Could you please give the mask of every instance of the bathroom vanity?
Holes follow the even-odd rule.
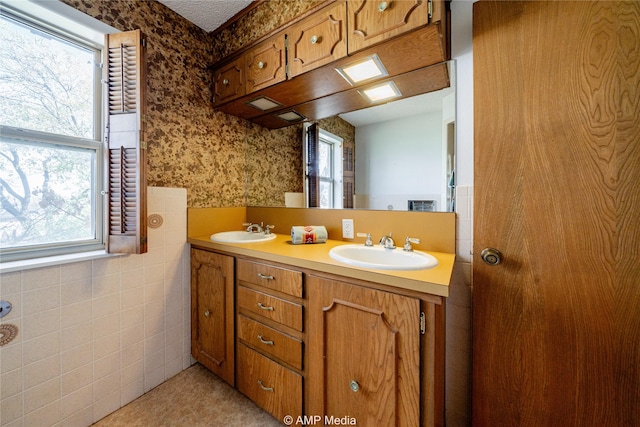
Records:
[[[254,243],[214,243],[206,235],[188,238],[191,245],[191,268],[192,356],[280,420],[292,415],[294,423],[298,416],[322,417],[321,425],[332,418],[365,426],[423,426],[444,425],[444,303],[454,263],[454,254],[431,252],[439,261],[433,269],[409,271],[375,270],[349,266],[333,259],[328,254],[331,248],[349,242],[334,240],[312,245],[292,245],[288,235],[277,235],[273,241]]]

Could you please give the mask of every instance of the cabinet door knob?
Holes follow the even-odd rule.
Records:
[[[274,392],[274,389],[272,387],[268,387],[264,386],[262,380],[258,380],[258,384],[263,390],[271,392]]]
[[[481,251],[481,259],[487,264],[493,266],[500,264],[502,260],[502,255],[500,251],[494,248],[487,247]]]
[[[321,41],[321,37],[317,36],[318,35],[313,35],[310,40],[312,45],[320,42]]]
[[[224,79],[223,81],[223,85],[229,85],[229,81],[228,79]]]
[[[275,308],[271,306],[267,306],[263,305],[260,301],[259,303],[258,301],[257,306],[263,310],[269,311],[273,311],[274,309]]]
[[[211,313],[209,310],[207,310],[204,312],[204,316],[208,318],[210,317]]]
[[[260,342],[266,345],[269,345],[273,346],[274,345],[274,341],[270,340],[266,340],[260,335],[257,336]]]
[[[351,380],[349,384],[350,385],[350,389],[354,392],[358,392],[360,389],[360,387],[357,381],[355,380]]]
[[[259,69],[263,69],[265,64],[261,61],[259,61],[257,65]]]
[[[388,7],[388,2],[384,1],[382,2],[380,2],[378,6],[378,11],[380,12],[384,12]]]

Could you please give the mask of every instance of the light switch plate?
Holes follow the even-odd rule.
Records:
[[[355,237],[354,234],[354,223],[353,219],[342,219],[342,237],[348,239],[352,239]]]

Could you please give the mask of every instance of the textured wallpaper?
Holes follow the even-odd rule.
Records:
[[[147,115],[148,185],[162,187],[179,187],[187,189],[189,207],[233,207],[249,205],[284,206],[284,192],[302,192],[302,166],[301,125],[272,131],[238,118],[213,111],[211,100],[211,66],[217,56],[214,52],[224,38],[236,40],[234,50],[270,31],[323,1],[281,0],[266,1],[253,10],[250,18],[245,19],[215,38],[156,1],[132,0],[62,0],[67,4],[120,30],[141,29],[147,39]],[[247,36],[243,41],[237,34]]]

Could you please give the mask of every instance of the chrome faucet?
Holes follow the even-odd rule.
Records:
[[[365,237],[366,239],[364,245],[368,247],[372,247],[373,245],[373,243],[371,239],[371,234],[369,233],[356,233],[357,237]]]
[[[256,233],[262,233],[263,231],[263,223],[258,224],[250,223],[243,223],[242,225],[247,227],[246,230],[247,232]]]
[[[379,244],[383,246],[384,246],[385,249],[394,249],[396,248],[394,240],[392,238],[392,234],[391,232],[387,235],[385,235],[381,237]]]
[[[415,238],[406,237],[405,243],[403,249],[405,251],[409,252],[413,251],[412,243],[417,244],[419,244],[421,239]]]
[[[271,230],[276,227],[274,226],[276,225],[267,225],[265,226],[264,227],[264,233],[267,234],[271,234]]]

